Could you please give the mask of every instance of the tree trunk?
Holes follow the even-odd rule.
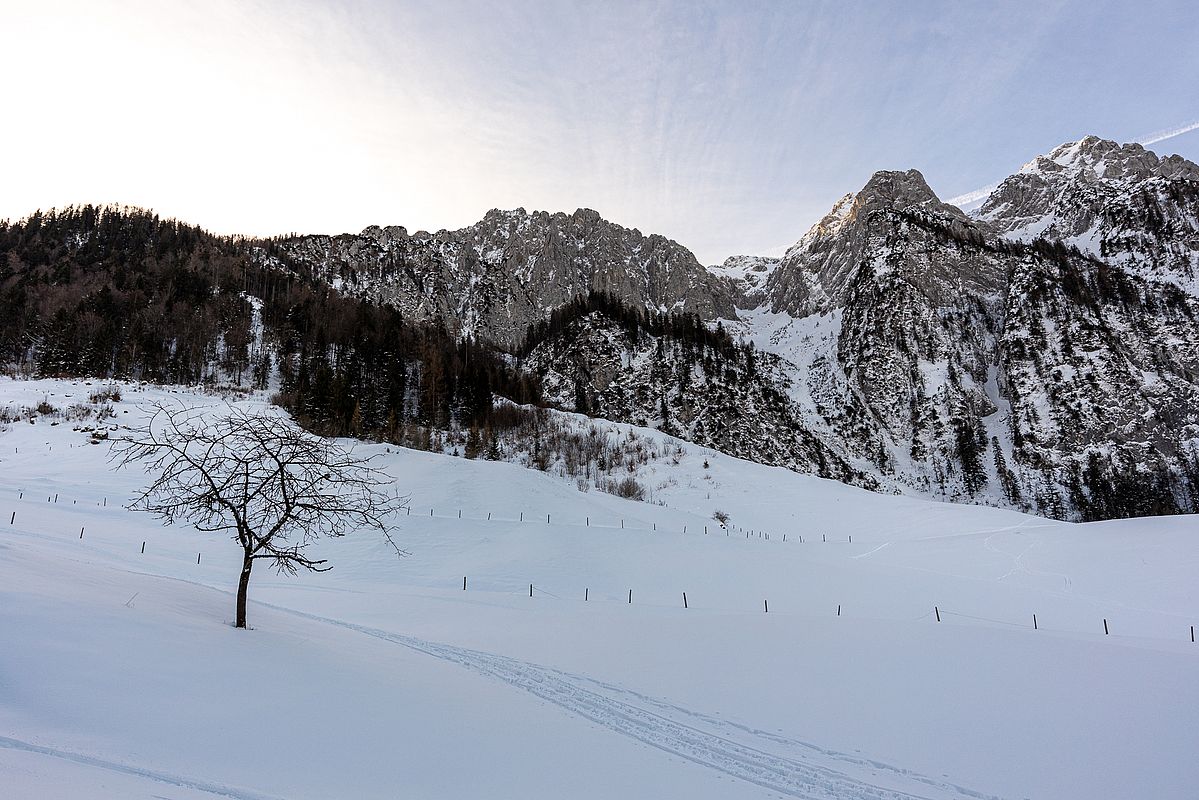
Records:
[[[246,551],[243,558],[243,566],[240,575],[236,603],[236,628],[246,628],[246,608],[248,588],[252,565],[252,558],[250,552]]]

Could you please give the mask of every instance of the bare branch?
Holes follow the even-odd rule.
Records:
[[[396,543],[394,520],[407,503],[395,490],[393,480],[376,467],[375,457],[359,457],[334,441],[309,434],[278,414],[253,412],[229,404],[218,412],[159,404],[144,427],[113,443],[109,458],[117,469],[138,464],[154,477],[129,506],[153,514],[168,524],[180,519],[203,531],[229,531],[244,551],[243,588],[239,595],[239,613],[250,565],[257,559],[269,559],[279,572],[294,574],[299,570],[326,571],[326,561],[310,558],[304,550],[321,537],[340,537],[357,530],[370,529],[379,532],[398,556],[407,555]]]

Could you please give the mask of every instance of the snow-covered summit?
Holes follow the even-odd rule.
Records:
[[[709,271],[720,277],[728,279],[737,288],[739,305],[752,308],[761,304],[766,296],[766,285],[780,264],[781,259],[772,257],[740,255],[728,257],[722,264],[708,267]]]
[[[1092,136],[1064,144],[1026,164],[1021,170],[1002,182],[974,214],[1009,239],[1027,242],[1037,238],[1061,241],[1100,259],[1119,264],[1146,279],[1169,282],[1199,297],[1199,166],[1177,155],[1161,157],[1138,144],[1122,144]]]
[[[1064,143],[1047,154],[1035,158],[1020,169],[1019,174],[1052,174],[1064,171],[1085,178],[1108,180],[1143,180],[1153,177],[1199,179],[1199,166],[1177,155],[1161,157],[1137,143],[1122,144],[1091,135],[1077,141]]]

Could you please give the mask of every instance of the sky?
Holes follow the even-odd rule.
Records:
[[[677,239],[710,265],[734,254],[779,254],[847,192],[858,190],[875,170],[918,168],[941,198],[956,198],[996,182],[1039,154],[1090,133],[1119,141],[1143,141],[1173,133],[1150,148],[1199,161],[1199,129],[1178,133],[1199,120],[1199,8],[1188,2],[766,2],[638,2],[346,0],[342,2],[250,0],[1,0],[0,65],[6,114],[0,125],[0,218],[22,218],[38,208],[108,202],[147,207],[221,233],[261,234],[354,232],[374,223],[429,230],[466,227],[493,207],[568,211],[591,207],[613,222]]]

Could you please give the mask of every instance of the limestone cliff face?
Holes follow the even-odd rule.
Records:
[[[1006,180],[992,193],[976,215],[1008,238],[1027,242],[1037,238],[1063,241],[1105,261],[1116,263],[1147,279],[1169,281],[1199,298],[1199,166],[1176,155],[1161,158],[1138,144],[1120,144],[1091,136],[1057,147],[1047,155],[1038,157]]]
[[[284,243],[285,261],[347,291],[515,352],[534,324],[578,297],[600,291],[644,312],[687,311],[755,348],[707,352],[668,333],[653,338],[632,336],[601,316],[577,321],[525,346],[523,368],[541,378],[551,400],[563,406],[624,421],[664,426],[687,438],[750,458],[887,490],[1016,507],[1060,517],[1095,518],[1199,509],[1199,167],[1176,156],[1161,158],[1141,147],[1086,137],[1035,159],[1001,185],[973,216],[940,201],[917,170],[877,172],[860,190],[844,197],[780,259],[740,255],[707,270],[674,241],[607,223],[591,210],[560,214],[496,211],[464,230],[409,234],[404,228],[370,228],[356,236],[297,238]]]
[[[1003,183],[973,218],[939,201],[917,171],[877,173],[857,194],[847,195],[789,251],[771,275],[759,305],[795,319],[793,327],[827,315],[838,324],[836,335],[812,340],[821,353],[789,352],[794,370],[824,397],[804,423],[852,464],[874,458],[880,481],[956,499],[1002,503],[1057,516],[1093,518],[1196,508],[1195,464],[1199,439],[1199,397],[1194,362],[1199,353],[1199,303],[1194,295],[1196,166],[1179,158],[1160,159],[1137,145],[1121,146],[1090,137],[1058,148]]]
[[[403,227],[369,228],[357,235],[300,237],[285,243],[288,258],[350,294],[394,305],[411,318],[441,322],[457,333],[491,341],[509,349],[519,345],[530,325],[577,296],[603,290],[628,304],[650,310],[677,310],[695,314],[706,320],[736,317],[732,285],[705,270],[690,251],[664,236],[648,235],[603,220],[595,211],[580,209],[572,214],[517,211],[490,211],[481,222],[461,230],[410,234]]]

